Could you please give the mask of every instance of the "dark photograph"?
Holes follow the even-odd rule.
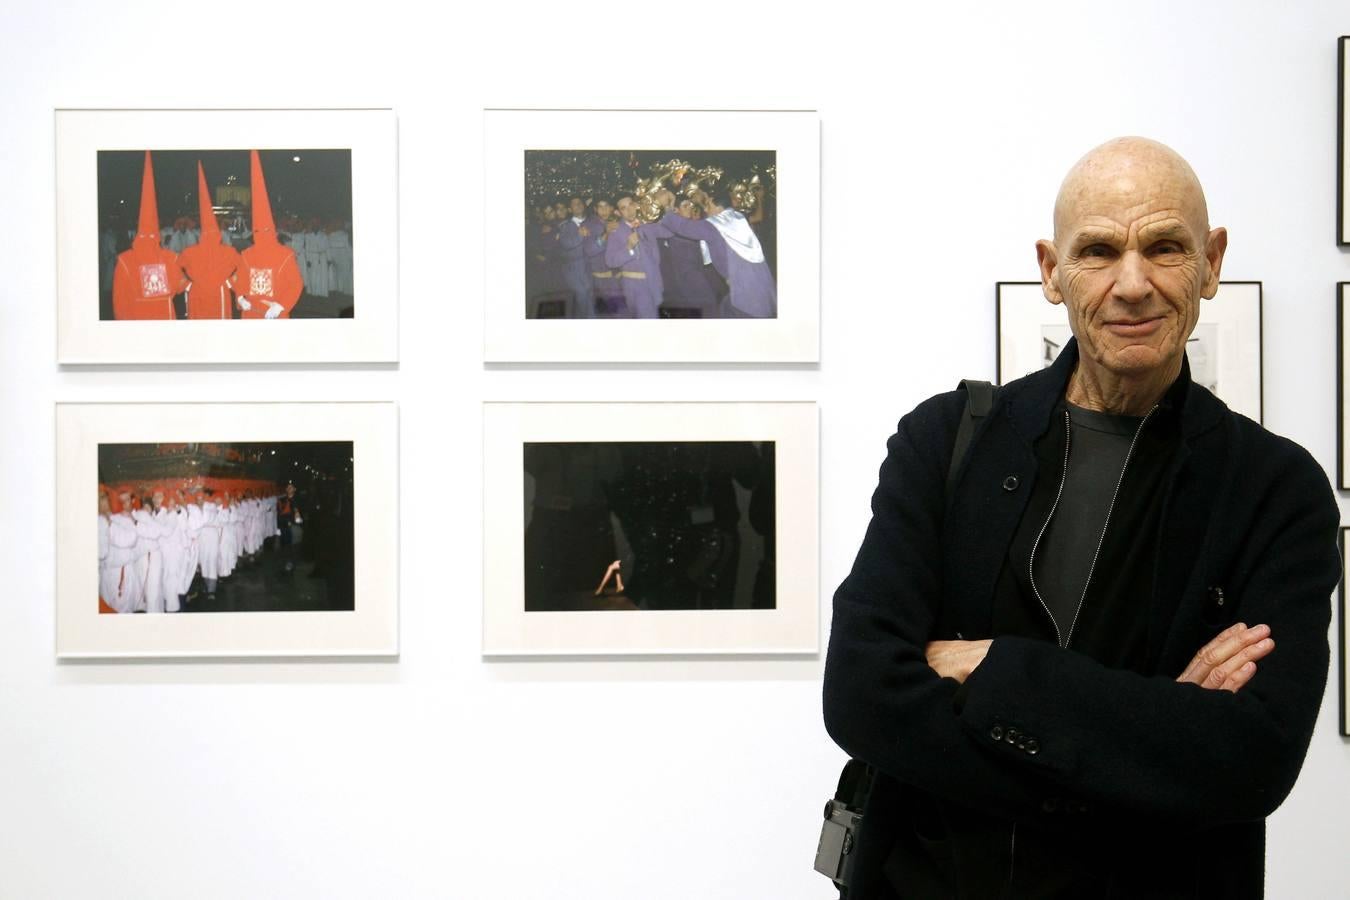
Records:
[[[722,150],[526,150],[524,178],[526,317],[532,319],[777,318],[776,151]]]
[[[525,443],[524,447],[525,611],[751,609],[775,609],[775,489],[774,442],[674,442]]]
[[[351,150],[344,149],[188,150],[101,151],[97,153],[100,320],[347,319],[354,316]]]
[[[267,611],[353,610],[353,443],[325,442],[102,444],[98,448],[98,492],[99,612],[104,613],[263,612]]]

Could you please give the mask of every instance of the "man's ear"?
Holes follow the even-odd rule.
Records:
[[[1058,287],[1056,278],[1058,262],[1056,249],[1052,241],[1044,239],[1036,241],[1036,248],[1037,260],[1040,271],[1043,294],[1051,304],[1063,304],[1063,296]]]
[[[1204,250],[1208,267],[1207,276],[1201,292],[1202,297],[1206,299],[1212,299],[1216,294],[1219,287],[1221,267],[1227,245],[1227,237],[1226,228],[1214,228],[1207,237]]]

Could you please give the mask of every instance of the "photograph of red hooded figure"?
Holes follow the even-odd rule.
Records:
[[[338,319],[355,317],[354,270],[361,265],[352,230],[352,155],[350,149],[186,150],[97,150],[100,320]],[[129,215],[134,208],[138,215],[133,232]]]
[[[175,319],[173,297],[183,289],[184,281],[174,253],[162,247],[151,153],[145,150],[137,228],[130,248],[117,255],[111,284],[112,318],[127,320]]]
[[[199,242],[184,249],[179,257],[179,263],[188,280],[186,299],[187,317],[191,319],[231,319],[231,297],[235,281],[244,264],[239,252],[223,239],[211,201],[203,165],[198,161],[198,195],[201,229]]]

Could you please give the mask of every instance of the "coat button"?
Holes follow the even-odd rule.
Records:
[[[1053,814],[1059,811],[1059,802],[1058,798],[1047,798],[1042,802],[1041,807],[1042,811],[1048,814]]]
[[[996,725],[990,729],[989,736],[996,741],[1001,741],[1004,735],[1003,727]]]
[[[1210,599],[1216,606],[1220,607],[1224,606],[1225,602],[1224,592],[1222,587],[1215,586],[1208,589]]]
[[[1015,475],[1009,475],[1003,480],[1002,485],[1003,489],[1008,492],[1013,492],[1019,487],[1019,478]]]
[[[1026,743],[1026,747],[1025,752],[1033,756],[1039,752],[1039,744],[1034,738],[1028,740]]]
[[[1007,728],[1005,735],[1005,739],[1008,744],[1016,744],[1021,733],[1015,728]]]

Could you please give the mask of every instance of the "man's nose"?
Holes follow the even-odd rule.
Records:
[[[1147,262],[1138,250],[1128,250],[1121,256],[1117,277],[1112,291],[1119,299],[1129,302],[1138,302],[1148,299],[1152,291]]]

